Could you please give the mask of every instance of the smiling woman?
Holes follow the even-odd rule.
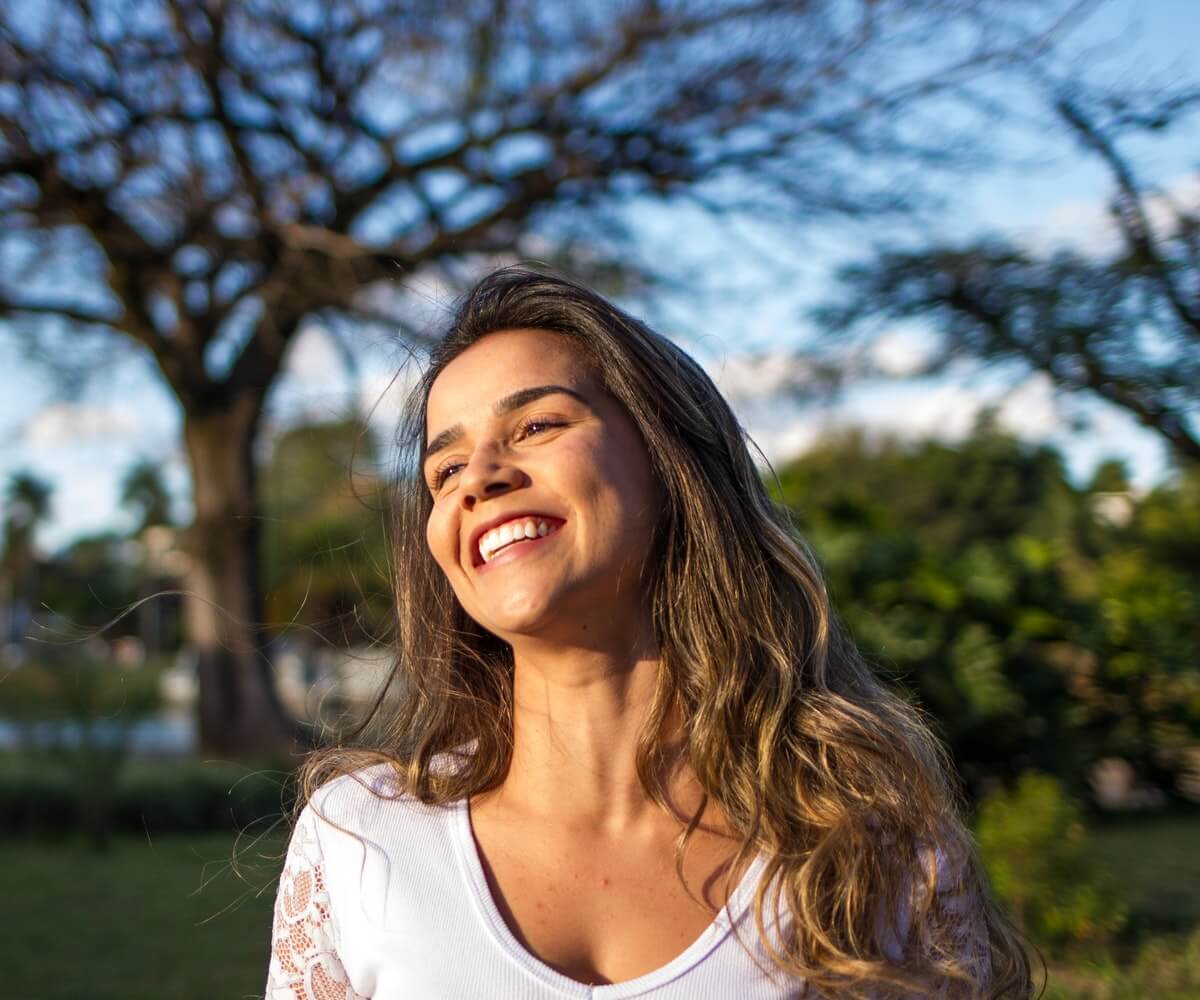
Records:
[[[705,373],[677,347],[584,287],[541,271],[512,267],[490,274],[465,297],[410,400],[402,436],[417,471],[400,485],[394,539],[397,633],[395,669],[354,737],[307,760],[299,813],[276,903],[268,998],[561,998],[1026,997],[1033,994],[1028,959],[1012,926],[987,895],[943,750],[915,710],[878,680],[837,623],[813,558],[765,491],[736,418]]]
[[[538,329],[510,329],[491,333],[456,356],[437,376],[428,395],[426,422],[431,430],[454,423],[452,430],[435,434],[426,450],[425,467],[433,501],[426,528],[427,545],[468,616],[511,643],[528,635],[574,643],[581,629],[610,650],[652,643],[652,625],[641,577],[662,503],[644,444],[630,415],[606,392],[583,351],[566,337]],[[499,386],[503,394],[495,403],[482,388]]]

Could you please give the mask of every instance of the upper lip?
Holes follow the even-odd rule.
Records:
[[[509,521],[522,518],[547,519],[557,521],[564,521],[562,517],[545,512],[531,511],[514,511],[498,515],[473,527],[469,539],[469,553],[472,564],[478,565],[481,560],[479,549],[479,540],[487,532]]]

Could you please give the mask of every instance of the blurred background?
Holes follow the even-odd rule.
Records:
[[[1200,81],[1194,58],[1200,11],[1194,0],[578,0],[319,0],[0,0],[0,914],[4,996],[24,1000],[261,995],[293,773],[304,746],[337,737],[388,671],[389,561],[385,532],[399,401],[456,295],[494,265],[537,259],[593,284],[688,348],[718,381],[762,453],[764,476],[821,558],[836,607],[874,663],[928,711],[955,758],[992,884],[1049,963],[1048,998],[1200,997]]]

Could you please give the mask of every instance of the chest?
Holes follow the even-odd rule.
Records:
[[[522,829],[480,811],[473,820],[474,839],[492,898],[516,940],[534,957],[572,979],[591,984],[623,982],[656,970],[682,954],[708,929],[726,899],[725,882],[737,844],[725,837],[696,831],[683,861],[687,889],[676,874],[671,829],[635,839],[610,839]]]

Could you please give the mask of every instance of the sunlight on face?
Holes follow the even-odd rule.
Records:
[[[660,496],[641,437],[626,410],[600,386],[582,352],[567,336],[540,330],[507,330],[486,335],[447,365],[433,384],[428,401],[424,474],[435,501],[427,526],[427,544],[467,613],[482,625],[508,641],[525,633],[576,641],[585,634],[632,626],[646,614],[640,572],[649,548]]]

